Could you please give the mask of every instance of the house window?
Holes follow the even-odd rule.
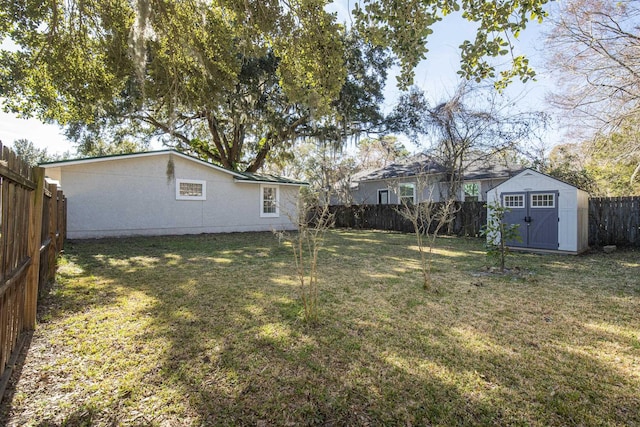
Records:
[[[531,208],[555,208],[555,194],[551,193],[546,194],[531,194]]]
[[[503,197],[503,201],[504,207],[513,208],[524,208],[524,195],[522,194],[518,194],[516,195],[504,195]]]
[[[378,204],[389,204],[389,190],[385,189],[383,190],[378,190]]]
[[[415,203],[415,184],[411,183],[404,183],[399,185],[399,204],[411,204]]]
[[[206,181],[200,180],[176,179],[176,200],[206,200]]]
[[[261,208],[260,215],[262,217],[279,217],[279,187],[277,186],[261,185],[261,199],[260,204]]]
[[[476,182],[474,183],[466,183],[463,185],[464,195],[464,201],[480,201],[480,184]]]

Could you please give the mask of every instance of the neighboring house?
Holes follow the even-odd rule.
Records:
[[[138,235],[167,235],[296,229],[295,212],[299,190],[306,183],[268,175],[261,175],[231,171],[172,150],[150,152],[62,161],[42,164],[48,177],[59,181],[67,198],[67,235],[69,239]]]
[[[399,204],[403,199],[416,204],[425,200],[440,201],[448,198],[448,188],[446,168],[427,155],[419,154],[402,162],[394,163],[380,169],[365,171],[355,174],[350,180],[350,192],[351,202],[355,204]],[[460,191],[454,198],[461,201],[486,201],[487,192],[497,185],[505,181],[523,169],[521,166],[512,165],[496,160],[479,160],[467,162]]]
[[[519,240],[508,241],[508,246],[532,249],[540,249],[565,252],[575,254],[588,250],[588,210],[589,198],[588,193],[572,185],[530,169],[525,170],[499,185],[488,193],[488,218],[491,219],[491,205],[497,202],[510,209],[504,216],[504,222],[508,224],[518,224]]]

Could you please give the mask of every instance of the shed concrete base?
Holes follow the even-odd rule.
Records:
[[[566,251],[560,250],[538,249],[534,248],[514,247],[509,246],[508,248],[513,251],[524,252],[543,254],[571,255],[578,255],[586,252],[591,248],[587,248],[581,251]]]

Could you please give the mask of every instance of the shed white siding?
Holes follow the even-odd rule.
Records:
[[[67,233],[69,238],[89,238],[114,236],[187,234],[295,229],[293,221],[299,185],[286,185],[274,183],[262,183],[278,187],[279,201],[279,216],[269,217],[261,216],[261,183],[239,181],[232,173],[174,153],[166,152],[158,155],[111,158],[107,161],[79,162],[50,167],[45,165],[47,176],[60,181],[68,201]],[[205,182],[206,194],[203,200],[180,200],[176,194],[177,180],[191,180]]]
[[[589,194],[583,190],[577,190],[577,236],[576,251],[581,252],[585,251],[589,248],[588,244],[589,240]]]
[[[501,200],[501,194],[534,191],[558,191],[558,250],[574,253],[578,253],[588,249],[588,193],[573,186],[533,170],[527,169],[496,187],[487,193],[487,200],[488,204]]]

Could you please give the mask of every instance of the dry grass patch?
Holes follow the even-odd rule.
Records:
[[[69,244],[59,272],[58,283],[44,299],[39,323],[23,365],[2,407],[0,421],[10,425],[382,425],[463,425],[640,425],[640,264],[638,252],[596,253],[579,257],[514,254],[511,263],[520,266],[522,275],[478,275],[486,263],[481,240],[439,238],[434,258],[434,284],[437,292],[423,291],[417,251],[411,235],[366,231],[334,231],[328,234],[320,260],[320,324],[309,328],[302,320],[291,249],[268,233],[83,241]]]

